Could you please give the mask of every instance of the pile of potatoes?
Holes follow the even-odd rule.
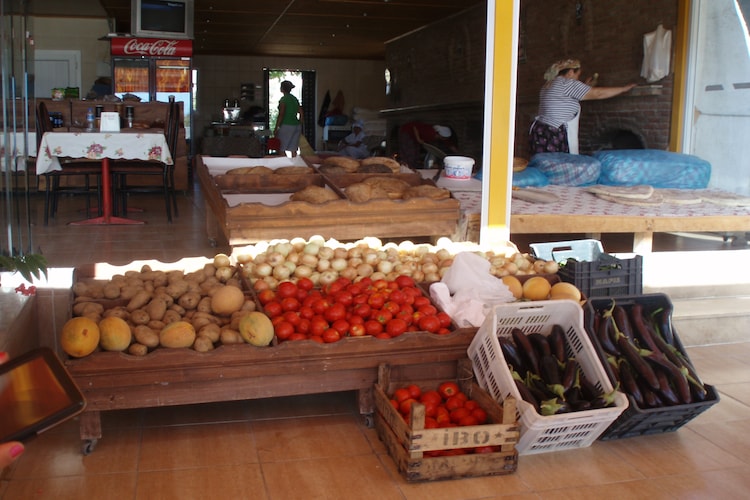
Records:
[[[256,303],[244,294],[235,267],[231,265],[229,257],[219,254],[201,269],[187,273],[181,270],[164,271],[154,270],[147,266],[112,277],[109,281],[94,280],[78,281],[73,286],[74,299],[73,315],[87,317],[98,323],[104,318],[115,316],[124,320],[131,329],[132,341],[127,350],[132,355],[144,355],[158,347],[165,347],[163,337],[160,342],[160,334],[168,325],[178,322],[188,322],[196,332],[190,345],[181,345],[204,353],[221,344],[236,344],[245,342],[239,332],[239,320],[246,314],[256,309]],[[176,347],[173,342],[168,346]]]

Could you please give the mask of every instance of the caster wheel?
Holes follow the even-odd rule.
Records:
[[[367,428],[373,428],[374,426],[374,418],[372,414],[366,414],[368,415],[363,415],[364,423]]]
[[[82,446],[82,451],[83,455],[87,455],[91,454],[94,450],[96,446],[97,442],[97,439],[91,439],[89,440],[85,440]]]
[[[217,240],[212,238],[211,237],[208,241],[209,245],[213,248],[216,248],[217,246]]]

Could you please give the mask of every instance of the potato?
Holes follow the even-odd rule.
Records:
[[[185,315],[187,311],[181,306],[178,304],[174,304],[168,307],[168,311],[173,311],[177,313],[178,315],[183,316]]]
[[[197,311],[207,313],[212,313],[211,301],[211,297],[206,296],[206,297],[201,298],[201,299],[196,308]]]
[[[198,305],[201,298],[200,294],[193,292],[185,292],[177,299],[177,303],[186,310],[190,310],[195,309]]]
[[[222,329],[220,336],[220,342],[224,345],[241,344],[245,342],[244,340],[238,331],[231,329]]]
[[[168,278],[166,273],[162,271],[156,271],[154,276],[153,281],[155,287],[166,287],[168,284]]]
[[[127,285],[122,286],[120,292],[120,298],[125,300],[129,300],[133,298],[141,289],[140,285],[125,284]]]
[[[166,325],[167,324],[162,321],[158,320],[151,320],[145,325],[155,331],[159,331],[165,327]]]
[[[74,283],[72,289],[75,296],[88,296],[88,288],[89,288],[87,284],[79,281],[79,282]]]
[[[167,279],[169,284],[171,284],[178,281],[184,281],[184,272],[180,270],[173,270],[167,272]]]
[[[155,289],[153,295],[154,298],[158,298],[164,301],[167,307],[168,308],[173,305],[175,301],[173,297],[172,297],[166,293],[166,287],[160,287]]]
[[[162,320],[166,325],[173,322],[182,320],[184,315],[173,309],[168,309],[165,313]]]
[[[148,304],[145,308],[146,312],[148,313],[151,320],[156,320],[161,321],[165,314],[167,309],[167,304],[160,298],[153,298]]]
[[[130,320],[132,324],[139,325],[146,325],[150,320],[148,313],[143,309],[137,309],[130,312]]]
[[[205,325],[199,329],[197,334],[200,338],[200,336],[204,336],[210,338],[212,342],[218,342],[220,338],[221,328],[220,326],[212,323]]]
[[[189,284],[184,280],[181,279],[176,281],[171,281],[165,290],[167,294],[174,298],[176,300],[180,298],[184,294],[188,291]]]
[[[198,335],[193,343],[193,349],[198,352],[208,352],[214,349],[214,345],[213,341],[209,338],[205,336]]]
[[[112,300],[119,298],[121,291],[119,286],[110,282],[104,286],[103,290],[103,294],[104,298]]]
[[[127,352],[132,355],[137,356],[145,356],[148,352],[148,347],[142,344],[138,343],[132,343],[128,348]]]
[[[151,293],[144,290],[140,290],[129,302],[126,307],[127,310],[132,312],[137,309],[139,309],[147,305],[151,298]]]
[[[105,310],[102,317],[108,317],[113,316],[118,317],[126,321],[128,321],[130,317],[130,314],[124,306],[116,306],[116,307]]]
[[[197,283],[199,284],[205,281],[206,277],[205,272],[204,274],[203,270],[199,270],[190,273],[185,276],[185,280],[193,283]]]
[[[139,325],[135,327],[133,334],[137,342],[149,348],[154,348],[159,346],[160,340],[159,335],[152,329],[145,325]]]

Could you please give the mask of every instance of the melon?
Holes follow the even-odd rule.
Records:
[[[240,319],[239,326],[239,330],[240,334],[245,341],[255,346],[266,346],[270,344],[273,339],[274,333],[274,327],[269,317],[262,313],[257,311],[253,311],[248,313]]]
[[[225,316],[240,310],[244,304],[245,300],[245,296],[242,290],[234,286],[227,285],[218,289],[211,297],[211,309],[215,314]]]
[[[102,349],[106,351],[125,351],[129,346],[132,339],[132,333],[130,327],[126,321],[119,317],[113,316],[102,319],[99,323],[100,337],[99,344]]]
[[[177,321],[169,324],[162,329],[159,334],[159,342],[162,347],[171,348],[191,347],[195,341],[196,335],[195,329],[192,324],[186,321]]]
[[[100,331],[96,322],[90,318],[84,317],[75,317],[67,321],[63,326],[60,336],[61,347],[66,354],[77,358],[84,357],[92,353],[96,349],[99,344],[100,338]]]
[[[522,298],[523,294],[523,288],[521,283],[519,279],[512,275],[506,275],[501,278],[502,282],[506,285],[515,298],[516,299]]]
[[[522,288],[523,292],[523,297],[528,300],[534,301],[541,300],[545,300],[548,298],[551,288],[549,281],[545,278],[540,276],[533,276],[525,281]]]
[[[568,299],[580,302],[581,298],[582,298],[580,290],[573,284],[566,282],[558,282],[551,287],[550,294],[550,299],[555,300],[564,299]]]

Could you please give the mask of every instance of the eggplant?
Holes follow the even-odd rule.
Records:
[[[613,319],[610,317],[602,317],[600,323],[599,327],[595,333],[598,341],[604,351],[609,354],[619,356],[620,352],[613,340],[612,330],[613,332]]]
[[[631,323],[626,311],[621,305],[615,305],[612,311],[612,317],[614,320],[617,330],[627,337],[631,342],[635,342],[635,337]]]
[[[685,374],[681,369],[673,364],[665,356],[655,355],[653,354],[644,358],[660,368],[668,378],[668,382],[674,385],[675,404],[681,403],[686,404],[692,402],[692,398],[689,383]],[[662,394],[662,399],[666,402],[672,402],[671,394],[667,390],[667,394]],[[660,381],[660,388],[656,389],[660,394],[664,389],[664,384]]]
[[[638,407],[644,408],[645,404],[642,392],[635,378],[631,366],[623,359],[618,362],[621,388],[624,392],[632,397]]]
[[[604,393],[590,401],[592,409],[604,408],[614,406],[615,402],[615,398],[617,393],[617,389],[614,389],[608,393]]]
[[[630,321],[636,336],[641,346],[649,349],[652,351],[660,351],[646,323],[646,319],[643,312],[643,306],[638,303],[633,303],[629,309],[629,313]]]
[[[566,392],[571,389],[576,380],[578,373],[580,368],[578,363],[575,358],[569,358],[566,363],[562,374],[561,383],[563,387]]]
[[[641,354],[639,349],[623,334],[618,332],[618,338],[617,343],[623,356],[630,364],[639,378],[644,380],[651,389],[658,390],[660,386],[657,378],[651,366],[644,358]]]
[[[552,328],[548,337],[547,338],[553,355],[560,363],[564,363],[566,358],[565,341],[565,333],[561,325],[557,324],[553,324]]]
[[[537,356],[540,359],[545,356],[552,356],[551,348],[546,336],[540,333],[535,332],[533,333],[529,333],[527,336],[532,346],[535,348]]]
[[[525,377],[528,370],[528,368],[522,359],[514,343],[509,339],[502,337],[497,337],[505,360],[509,365],[523,377]]]
[[[527,365],[530,371],[536,374],[540,374],[539,359],[533,346],[527,336],[521,329],[514,327],[511,331],[511,336],[519,352],[521,358]]]
[[[656,324],[657,324],[662,337],[664,341],[671,345],[674,345],[674,334],[671,321],[672,311],[672,306],[665,306],[656,316]]]
[[[663,369],[657,369],[656,373],[660,383],[660,389],[658,390],[658,394],[666,406],[672,406],[680,404],[681,402],[671,385],[667,372]]]
[[[543,401],[540,406],[541,411],[541,415],[545,416],[549,416],[559,414],[568,413],[572,411],[572,407],[569,403],[558,398],[554,398],[547,400]]]
[[[653,390],[644,383],[641,387],[641,391],[643,395],[644,403],[644,408],[657,408],[663,406],[661,401]]]
[[[542,357],[540,363],[541,376],[547,384],[549,390],[563,400],[564,398],[565,389],[561,382],[559,365],[556,358],[550,354]]]
[[[514,371],[512,375],[517,388],[520,395],[522,399],[530,404],[534,407],[537,412],[539,412],[539,402],[523,381],[518,372]]]

